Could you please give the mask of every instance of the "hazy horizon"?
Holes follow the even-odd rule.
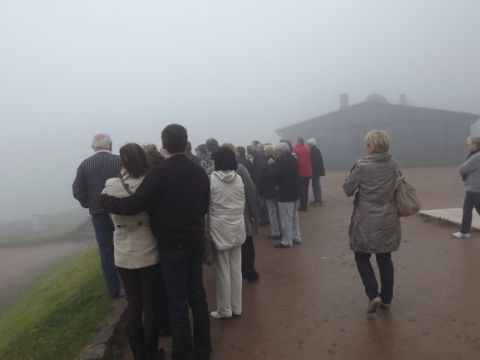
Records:
[[[0,3],[0,118],[2,122],[1,143],[3,156],[2,177],[6,185],[0,191],[0,223],[40,213],[51,213],[80,207],[71,195],[71,186],[77,166],[85,158],[91,155],[90,142],[94,133],[107,132],[113,137],[115,152],[124,142],[158,143],[162,129],[167,123],[177,122],[187,126],[194,146],[212,136],[220,141],[246,145],[252,140],[276,141],[275,129],[338,109],[338,93],[350,93],[350,104],[361,102],[372,93],[383,94],[391,103],[398,103],[398,94],[406,93],[410,105],[480,113],[480,49],[477,26],[480,3],[474,0],[416,1],[343,0],[309,1],[174,1],[54,1],[8,0]]]

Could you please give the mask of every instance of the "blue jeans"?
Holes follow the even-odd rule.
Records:
[[[172,360],[209,360],[211,351],[210,326],[207,301],[203,283],[203,245],[199,240],[198,243],[186,248],[170,251],[161,251],[160,256],[160,264],[167,293],[172,335]],[[190,327],[189,310],[189,304],[192,311],[193,319],[193,341]]]
[[[312,188],[314,197],[314,201],[317,203],[321,203],[322,201],[322,191],[321,187],[320,176],[315,176],[313,177],[312,178]]]
[[[109,294],[113,299],[119,296],[120,286],[114,262],[114,256],[113,235],[114,227],[110,217],[108,214],[92,214],[92,221],[99,249],[102,269],[108,290]]]
[[[480,193],[466,192],[465,197],[463,208],[463,213],[461,231],[463,233],[470,233],[471,229],[473,211],[474,207],[478,214],[480,214]]]

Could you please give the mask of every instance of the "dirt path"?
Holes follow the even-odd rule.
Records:
[[[78,252],[87,247],[90,242],[85,241],[81,242],[74,242],[56,243],[27,247],[5,248],[0,248],[0,311],[15,300],[21,290],[28,284],[38,279],[54,264],[67,256]]]
[[[273,249],[274,241],[266,239],[266,229],[256,238],[257,266],[262,278],[256,285],[246,284],[244,290],[244,315],[238,319],[225,321],[211,320],[214,352],[212,360],[276,360],[285,359],[316,360],[320,359],[411,360],[445,359],[466,360],[480,359],[480,234],[475,234],[471,240],[453,240],[448,236],[453,229],[429,222],[418,216],[402,220],[404,241],[399,252],[395,253],[396,280],[394,304],[390,311],[368,316],[365,312],[367,302],[346,236],[351,210],[351,200],[344,197],[341,187],[346,172],[331,172],[323,182],[325,205],[302,214],[301,222],[304,244],[289,250]],[[461,207],[463,195],[462,185],[454,168],[436,168],[432,169],[409,169],[404,172],[409,180],[417,187],[424,208]],[[210,268],[205,272],[210,308],[215,307],[213,272]]]

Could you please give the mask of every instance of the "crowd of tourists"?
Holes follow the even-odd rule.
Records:
[[[269,226],[269,237],[278,241],[274,248],[289,249],[302,243],[298,213],[323,204],[320,178],[325,175],[322,155],[314,139],[297,138],[294,146],[287,139],[275,144],[254,141],[246,147],[220,142],[212,138],[197,147],[194,154],[185,128],[177,123],[163,128],[161,150],[151,144],[143,146],[133,143],[122,146],[117,156],[112,153],[112,139],[106,134],[97,134],[91,143],[95,154],[80,164],[73,186],[73,194],[83,207],[89,208],[99,248],[102,268],[110,297],[121,297],[120,277],[127,300],[127,332],[134,359],[162,359],[165,353],[158,349],[159,335],[172,335],[172,359],[209,359],[212,350],[209,318],[219,319],[239,317],[243,314],[242,291],[245,282],[257,282],[260,276],[255,267],[255,252],[254,239],[259,225]],[[370,314],[390,307],[393,296],[394,271],[391,253],[398,249],[401,241],[400,216],[409,216],[399,209],[399,192],[403,177],[396,161],[389,152],[390,140],[386,132],[378,130],[367,133],[364,143],[366,155],[355,163],[343,186],[346,196],[354,196],[352,217],[348,233],[358,270],[369,300],[367,310]],[[460,170],[466,184],[463,228],[454,237],[469,237],[473,207],[480,211],[480,190],[478,186],[480,175],[480,137],[468,139],[470,155]],[[203,264],[214,265],[216,285],[216,307],[209,312],[203,281]],[[379,287],[370,259],[375,254],[381,282]],[[312,186],[313,200],[309,202],[309,187]],[[190,325],[190,313],[193,318],[193,330]]]

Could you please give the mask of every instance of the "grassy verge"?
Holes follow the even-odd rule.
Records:
[[[0,359],[5,360],[31,359],[36,360],[51,360],[74,359],[79,352],[98,328],[100,321],[111,308],[111,303],[106,293],[99,262],[99,255],[95,246],[91,246],[87,251],[65,263],[26,292],[20,301],[0,314]]]

